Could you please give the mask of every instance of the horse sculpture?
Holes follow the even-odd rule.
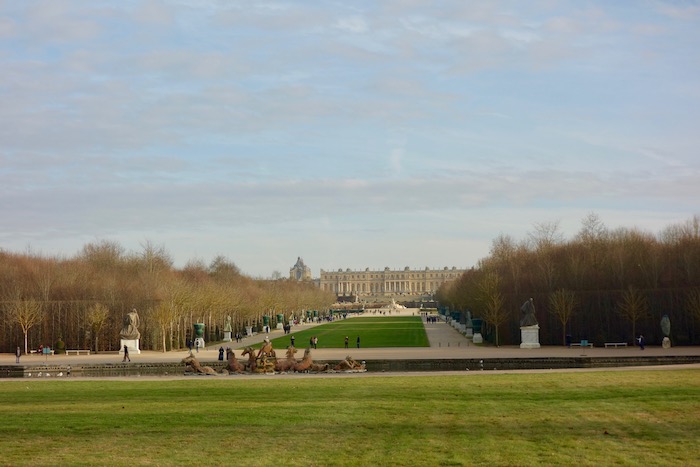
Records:
[[[293,370],[296,372],[312,372],[326,371],[330,368],[328,364],[315,364],[311,355],[311,349],[306,347],[302,360],[294,365]]]
[[[245,365],[239,362],[235,356],[233,350],[230,350],[229,353],[227,365],[223,369],[234,373],[242,373],[245,369]]]
[[[294,356],[297,350],[294,346],[288,346],[286,353],[286,358],[283,360],[277,360],[275,366],[275,370],[279,372],[286,372],[292,370],[297,363],[297,362]]]
[[[247,346],[241,354],[250,356],[246,365],[250,372],[257,373],[274,373],[275,369],[275,362],[274,351],[270,353],[263,351],[258,352],[259,357],[256,357],[255,349]]]
[[[365,365],[364,363],[360,363],[356,361],[350,356],[346,356],[345,360],[338,363],[333,369],[337,371],[357,372],[366,371]]]
[[[271,343],[269,339],[266,338],[263,343],[262,347],[260,348],[258,352],[257,357],[259,359],[266,356],[276,358],[276,354]]]
[[[249,356],[247,364],[245,365],[248,369],[251,372],[255,372],[257,368],[257,366],[255,354],[255,350],[251,347],[249,346],[244,349],[242,353],[242,356],[248,355]]]
[[[205,374],[210,375],[215,375],[218,373],[212,367],[208,366],[202,366],[198,360],[192,355],[188,355],[188,356],[184,358],[181,362],[187,367],[188,367],[195,373]]]

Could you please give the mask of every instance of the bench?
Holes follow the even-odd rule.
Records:
[[[621,347],[627,347],[628,344],[625,342],[607,342],[609,343],[604,343],[605,348],[612,347],[616,347],[614,348]]]
[[[75,355],[79,355],[82,353],[88,355],[90,355],[90,350],[88,349],[68,349],[64,352],[66,352],[66,355],[70,355],[71,353],[75,353]]]
[[[569,345],[574,346],[580,346],[593,348],[594,347],[593,343],[591,343],[589,342],[584,344],[580,343],[572,343]]]

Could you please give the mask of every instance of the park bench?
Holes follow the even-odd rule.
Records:
[[[88,349],[67,349],[66,351],[66,355],[70,355],[71,353],[75,353],[75,355],[79,355],[82,353],[88,355],[90,355],[90,350]]]
[[[616,347],[614,348],[621,347],[627,347],[628,344],[625,342],[607,342],[609,343],[604,343],[605,348],[612,347]]]
[[[593,343],[588,342],[584,343],[580,343],[580,342],[578,343],[573,343],[569,344],[572,346],[587,347],[593,348],[594,347]]]

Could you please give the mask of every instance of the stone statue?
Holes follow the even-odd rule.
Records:
[[[670,318],[665,314],[662,318],[660,323],[662,332],[664,336],[662,340],[662,346],[665,350],[671,347],[670,335],[671,331],[671,327]]]
[[[671,332],[671,327],[670,318],[665,314],[662,318],[660,324],[662,332],[665,337],[669,337]]]
[[[227,318],[226,319],[224,327],[224,331],[227,332],[232,332],[232,319],[230,315],[225,317]]]
[[[140,323],[140,320],[136,309],[135,308],[125,316],[124,321],[123,327],[120,332],[121,338],[127,340],[136,340],[140,338],[140,332],[138,331],[138,327]]]
[[[533,301],[532,297],[521,306],[521,312],[524,316],[520,319],[520,327],[539,325],[535,316],[535,310]]]

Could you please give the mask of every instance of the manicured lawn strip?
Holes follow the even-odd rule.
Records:
[[[273,339],[271,341],[275,349],[284,349],[290,345],[290,336],[295,335],[295,346],[299,349],[309,347],[309,339],[313,336],[318,336],[318,348],[343,348],[345,335],[349,337],[349,348],[356,348],[356,340],[359,334],[362,348],[386,347],[429,347],[429,342],[421,318],[417,316],[413,317],[355,317],[336,321],[306,329],[303,325],[294,327],[291,334]]]
[[[0,382],[3,394],[0,431],[3,465],[187,465],[195,461],[204,465],[464,465],[694,465],[700,456],[700,370],[595,372],[498,374],[483,372],[462,375],[388,376],[333,378],[328,377],[249,379],[234,377],[193,377],[187,380],[137,381],[47,381],[25,380]]]

